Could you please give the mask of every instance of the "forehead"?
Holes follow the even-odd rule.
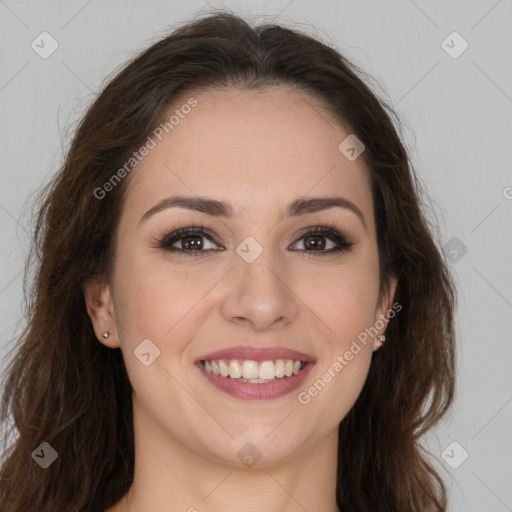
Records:
[[[371,196],[367,169],[362,157],[350,162],[338,149],[339,144],[350,135],[350,130],[334,120],[319,100],[305,93],[278,86],[258,90],[236,89],[232,88],[208,90],[184,96],[164,116],[167,121],[175,112],[173,128],[160,139],[154,138],[156,144],[134,169],[126,200],[137,208],[149,207],[156,201],[175,193],[205,195],[226,199],[233,204],[235,215],[260,212],[271,203],[288,204],[300,196],[344,195],[363,209],[371,208]],[[197,103],[193,108],[180,110],[192,97]]]

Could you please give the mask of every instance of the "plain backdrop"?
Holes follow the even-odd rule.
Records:
[[[0,140],[3,148],[0,154],[0,353],[5,364],[4,354],[23,325],[22,306],[23,267],[31,239],[30,196],[58,169],[76,124],[108,76],[136,53],[200,10],[226,7],[255,21],[275,21],[306,31],[334,45],[376,79],[376,91],[394,106],[405,126],[404,136],[414,163],[432,199],[432,209],[440,227],[440,241],[451,259],[459,291],[458,318],[458,385],[455,405],[449,417],[426,441],[450,485],[451,510],[458,512],[512,512],[512,259],[512,170],[512,2],[504,0],[461,2],[415,0],[387,1],[307,1],[303,0],[202,2],[198,1],[29,1],[0,0]],[[45,59],[39,54],[50,49],[57,44],[56,50]]]

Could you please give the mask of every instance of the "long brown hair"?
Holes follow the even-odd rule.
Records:
[[[4,458],[0,473],[0,511],[7,512],[103,511],[119,500],[128,490],[134,477],[134,443],[131,387],[119,349],[109,349],[97,341],[85,305],[82,284],[95,276],[109,276],[115,252],[116,230],[128,181],[122,180],[102,199],[97,192],[144,142],[170,106],[188,92],[228,85],[260,89],[273,84],[289,86],[321,99],[332,114],[365,144],[364,158],[370,173],[376,221],[382,284],[393,274],[399,277],[395,298],[403,310],[390,322],[384,347],[374,354],[367,380],[358,401],[339,426],[338,475],[336,497],[340,510],[418,512],[446,510],[446,488],[420,443],[422,434],[438,422],[451,404],[454,391],[454,336],[453,317],[455,294],[450,275],[423,210],[420,187],[399,134],[399,124],[391,108],[366,86],[363,73],[336,50],[306,34],[274,24],[252,27],[239,17],[223,10],[194,19],[146,49],[125,67],[102,90],[79,125],[62,168],[41,194],[27,275],[30,279],[26,327],[17,341],[5,378],[1,413],[3,422],[11,417],[16,430],[10,444],[6,433]],[[58,453],[57,461],[44,470],[32,460],[32,452],[45,441]]]

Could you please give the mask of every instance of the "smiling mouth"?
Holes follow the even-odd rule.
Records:
[[[281,359],[262,361],[231,359],[214,359],[212,360],[203,360],[199,361],[200,365],[207,373],[211,373],[219,377],[231,379],[246,383],[255,384],[259,384],[270,383],[282,379],[286,379],[302,372],[308,362],[299,360],[289,359]]]

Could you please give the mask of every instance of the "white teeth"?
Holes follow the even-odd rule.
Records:
[[[238,361],[236,360],[231,360],[229,366],[229,374],[231,378],[238,378],[242,377],[242,368]]]
[[[299,360],[284,359],[270,360],[259,362],[251,360],[245,360],[241,361],[236,359],[226,360],[204,360],[203,364],[206,371],[222,377],[228,377],[245,382],[255,383],[259,383],[272,381],[278,378],[290,377],[297,374],[302,370],[306,363]]]
[[[219,363],[220,375],[223,377],[228,377],[229,375],[229,367],[225,362],[224,360],[220,360]]]
[[[246,379],[254,379],[258,378],[258,363],[254,361],[249,360],[245,360],[242,365],[243,371],[242,370],[243,378]]]
[[[259,379],[271,380],[275,378],[276,376],[275,370],[275,366],[273,361],[263,361],[259,366],[259,371],[258,375]],[[300,361],[299,364],[300,366]]]
[[[285,375],[285,363],[283,359],[279,359],[276,361],[275,368],[275,374],[276,378],[283,378]]]

